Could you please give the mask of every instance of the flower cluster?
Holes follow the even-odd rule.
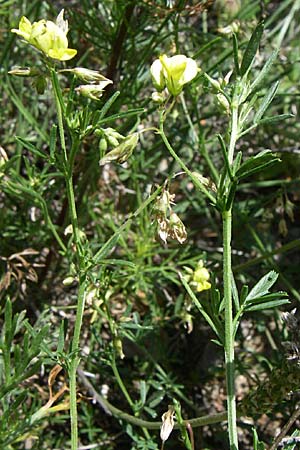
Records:
[[[188,58],[184,55],[176,55],[172,57],[167,57],[166,55],[162,55],[152,63],[150,71],[154,85],[158,92],[162,92],[166,88],[169,94],[173,96],[178,96],[181,92],[184,86],[195,78],[199,70],[196,63],[192,58]]]
[[[18,29],[12,29],[11,31],[22,37],[26,41],[48,57],[56,60],[65,61],[72,59],[77,54],[77,50],[68,48],[68,41],[67,37],[68,29],[68,22],[63,18],[64,10],[62,10],[59,14],[55,22],[43,19],[32,23],[24,16],[20,20]]]

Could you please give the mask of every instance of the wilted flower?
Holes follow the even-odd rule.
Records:
[[[166,87],[169,93],[174,96],[177,96],[182,92],[183,86],[193,80],[196,76],[199,70],[196,61],[183,55],[176,55],[170,58],[163,54],[159,59],[155,60],[151,66],[151,74],[154,86],[160,92]]]
[[[187,234],[186,229],[183,223],[177,214],[172,211],[170,215],[169,226],[169,233],[171,238],[175,239],[180,243],[182,244],[187,238]]]
[[[77,50],[68,48],[68,41],[67,37],[68,29],[68,22],[63,19],[64,10],[61,10],[57,18],[55,23],[44,19],[31,23],[24,15],[20,20],[18,29],[12,29],[11,31],[17,34],[30,44],[42,52],[47,56],[53,59],[64,61],[72,59],[77,54]]]
[[[173,211],[171,207],[174,203],[173,201],[175,196],[174,194],[170,194],[168,190],[164,188],[162,195],[158,196],[154,208],[153,213],[157,222],[157,233],[161,241],[163,241],[166,245],[168,237],[175,239],[181,244],[186,240],[187,236],[185,227],[183,223],[177,214]]]
[[[169,437],[173,429],[174,425],[174,419],[175,411],[174,406],[170,405],[167,412],[165,412],[162,416],[162,423],[160,433],[160,437],[163,442],[165,442]]]

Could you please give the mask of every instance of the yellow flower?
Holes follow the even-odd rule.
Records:
[[[191,58],[188,58],[184,55],[176,55],[170,58],[163,54],[159,59],[155,60],[152,65],[150,70],[154,86],[160,92],[166,87],[171,95],[176,96],[180,94],[184,85],[188,83],[194,79],[200,69],[198,69],[196,61]]]
[[[58,16],[55,23],[51,21],[47,21],[43,19],[32,23],[24,16],[21,19],[19,23],[19,29],[12,29],[11,31],[17,34],[30,44],[44,53],[48,57],[62,61],[70,60],[77,54],[77,50],[68,48],[68,41],[67,37],[68,29],[68,22],[63,18],[64,10],[62,10]]]

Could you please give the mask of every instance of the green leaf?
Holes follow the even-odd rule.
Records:
[[[160,391],[157,391],[159,392],[155,392],[152,396],[152,399],[149,404],[150,409],[151,408],[154,408],[161,403],[161,402],[164,398],[164,392]]]
[[[278,89],[279,84],[279,80],[278,82],[274,83],[263,98],[259,107],[253,119],[253,123],[258,123],[271,103]]]
[[[144,108],[135,108],[137,109],[132,109],[125,112],[121,112],[102,119],[98,121],[97,126],[98,127],[103,124],[106,123],[104,124],[121,119],[127,118],[135,115],[139,115],[146,111],[145,110]]]
[[[272,66],[278,55],[278,50],[274,50],[269,58],[264,65],[262,69],[251,85],[250,90],[252,93],[256,87],[260,84],[261,84],[264,79],[269,72]]]
[[[116,100],[120,94],[120,91],[116,91],[107,101],[102,108],[100,112],[97,112],[97,117],[96,115],[93,119],[93,123],[96,127],[96,125],[99,121],[105,117],[108,111]]]
[[[59,335],[58,340],[57,351],[58,353],[62,353],[64,349],[65,340],[67,328],[67,321],[65,318],[61,323],[59,329]]]
[[[242,305],[245,301],[245,300],[247,297],[249,291],[249,287],[247,285],[243,285],[242,290],[241,288],[240,301]]]
[[[140,383],[140,395],[141,405],[143,406],[145,404],[147,393],[147,388],[145,380],[141,380]]]
[[[57,135],[57,125],[53,124],[53,125],[50,132],[50,146],[49,144],[50,152],[50,162],[54,162],[55,160],[56,143]]]
[[[233,274],[231,274],[231,281],[232,291],[232,295],[234,302],[236,310],[238,311],[240,307],[239,300],[239,296],[237,288]]]
[[[274,116],[268,117],[266,117],[262,119],[257,123],[259,124],[273,124],[281,121],[284,120],[291,118],[295,117],[294,116],[293,114],[283,114]]]
[[[252,35],[245,51],[243,57],[240,70],[241,75],[243,76],[251,69],[256,53],[258,49],[261,38],[263,33],[264,27],[264,23],[260,22],[257,26]]]
[[[245,300],[245,304],[252,300],[256,298],[261,297],[269,293],[269,289],[274,285],[278,278],[278,273],[272,270],[267,274],[261,278],[258,282],[251,290],[247,296]]]
[[[274,308],[281,306],[285,304],[289,304],[291,302],[287,299],[280,299],[272,301],[266,302],[263,301],[263,297],[261,298],[262,302],[260,303],[249,305],[250,306],[247,305],[244,310],[248,312],[251,311],[256,311]]]
[[[94,263],[98,263],[107,256],[114,247],[117,244],[122,231],[121,229],[118,229],[110,238],[100,249],[96,254],[94,258]]]
[[[49,157],[47,154],[38,149],[31,143],[27,140],[21,137],[17,136],[15,138],[17,142],[21,143],[23,146],[25,148],[32,153],[44,159],[48,159]]]
[[[267,167],[276,163],[281,160],[276,156],[269,150],[265,150],[248,159],[241,165],[239,169],[236,173],[236,177],[240,180],[262,170]]]
[[[240,71],[238,53],[239,51],[237,38],[235,33],[234,32],[232,36],[233,46],[233,53],[235,68],[236,75],[238,76],[240,75]]]
[[[9,297],[6,301],[5,308],[5,317],[4,328],[5,342],[6,347],[10,347],[14,332],[12,324],[12,305],[10,300]]]

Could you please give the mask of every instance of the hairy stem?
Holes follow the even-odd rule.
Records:
[[[224,290],[225,312],[225,364],[226,376],[227,398],[228,429],[230,448],[232,450],[238,450],[238,439],[236,419],[237,418],[236,407],[235,385],[234,336],[235,336],[233,318],[232,294],[231,279],[232,272],[231,249],[232,227],[232,206],[229,210],[225,209],[222,213],[223,227],[223,278]],[[231,110],[231,129],[229,146],[228,151],[228,161],[231,166],[233,164],[234,152],[238,134],[238,99],[234,91]]]

